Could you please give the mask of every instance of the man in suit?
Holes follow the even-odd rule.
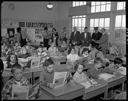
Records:
[[[84,46],[89,46],[91,42],[91,34],[92,33],[88,32],[88,27],[85,27],[84,30],[85,31],[81,33],[81,40]]]
[[[71,44],[75,45],[80,43],[80,32],[76,30],[78,29],[75,27],[74,26],[74,30],[71,34],[70,41]]]
[[[109,39],[108,34],[104,28],[102,28],[101,31],[102,35],[103,34],[100,39],[100,40],[97,41],[97,42],[101,48],[102,51],[104,55],[106,55],[108,48],[108,41]]]
[[[99,32],[99,28],[98,27],[94,27],[94,33],[92,35],[92,42],[93,42],[98,45],[99,48],[99,43],[96,41],[99,41],[102,36],[102,34],[103,33]]]

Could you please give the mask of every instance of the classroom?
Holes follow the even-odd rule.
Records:
[[[3,1],[1,4],[1,53],[0,61],[1,67],[0,66],[1,98],[3,100],[74,100],[88,100],[92,101],[107,100],[126,100],[126,96],[127,92],[126,87],[127,86],[126,81],[126,1]]]

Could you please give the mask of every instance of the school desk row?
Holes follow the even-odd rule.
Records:
[[[73,80],[66,84],[62,87],[54,89],[51,89],[44,86],[40,86],[40,88],[42,92],[42,93],[39,97],[38,99],[43,100],[47,100],[62,99],[60,100],[64,99],[69,100],[82,96],[82,99],[87,100],[85,99],[89,99],[104,93],[104,98],[106,98],[107,100],[108,96],[108,91],[109,89],[118,85],[122,84],[122,90],[124,90],[124,83],[126,78],[124,78],[126,77],[119,74],[116,77],[111,79],[107,81],[101,80],[95,80],[99,83],[95,85],[93,85],[93,86],[86,89],[85,88],[85,87],[73,81]]]

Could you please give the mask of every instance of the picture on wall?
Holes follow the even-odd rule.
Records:
[[[15,29],[13,28],[7,28],[7,33],[9,37],[9,38],[13,38],[15,34]]]

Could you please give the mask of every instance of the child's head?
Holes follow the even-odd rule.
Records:
[[[103,65],[103,60],[101,58],[97,57],[96,59],[95,57],[94,63],[94,67],[97,68],[97,69],[102,67]]]
[[[11,53],[8,57],[7,60],[9,62],[15,63],[19,61],[18,60],[17,55]]]
[[[79,72],[77,73],[82,73],[83,71],[84,66],[81,64],[76,64],[75,69],[75,71]]]
[[[41,46],[36,50],[40,53],[44,52],[43,51],[43,47]]]
[[[27,51],[26,47],[22,47],[22,54],[26,54],[27,52]]]
[[[82,52],[82,56],[87,57],[88,57],[89,53],[89,49],[88,48],[84,48]]]
[[[20,81],[22,79],[23,75],[22,69],[20,65],[18,65],[14,66],[11,70],[11,72],[15,80]]]
[[[45,61],[43,65],[46,70],[51,73],[52,72],[54,71],[54,63],[52,59],[50,58],[46,60]]]
[[[114,64],[119,67],[122,66],[123,60],[122,59],[117,57],[117,58],[114,59]]]
[[[75,48],[73,47],[72,46],[69,50],[70,55],[71,54],[75,54]]]

